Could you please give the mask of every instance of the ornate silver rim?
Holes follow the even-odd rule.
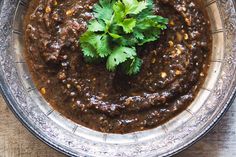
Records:
[[[214,34],[224,33],[223,43],[224,41],[224,56],[216,55],[216,60],[213,60],[214,64],[221,66],[214,66],[213,71],[218,69],[219,75],[213,87],[204,89],[210,93],[203,105],[193,114],[190,109],[186,112],[192,117],[173,130],[168,131],[166,127],[162,128],[163,135],[159,135],[154,137],[138,141],[139,137],[144,137],[142,132],[135,133],[131,135],[134,141],[123,141],[115,143],[121,139],[126,139],[128,135],[121,135],[115,136],[108,134],[103,134],[104,141],[93,139],[90,137],[96,137],[96,132],[76,126],[71,128],[72,132],[65,129],[71,126],[63,127],[54,122],[51,109],[46,107],[40,108],[35,101],[37,95],[37,91],[31,92],[35,90],[23,81],[30,78],[23,76],[23,72],[16,68],[20,65],[24,66],[23,58],[15,58],[17,52],[12,44],[17,36],[21,34],[18,28],[19,26],[13,22],[15,18],[20,18],[20,13],[16,11],[18,7],[22,7],[26,4],[27,0],[15,0],[9,1],[3,0],[0,4],[1,11],[0,16],[0,73],[1,89],[6,100],[9,106],[22,123],[36,136],[43,141],[54,148],[68,155],[75,156],[147,156],[145,155],[154,156],[167,156],[172,155],[184,149],[194,143],[208,131],[220,118],[230,105],[236,91],[236,80],[235,76],[236,68],[236,14],[233,0],[206,0],[206,7],[213,8],[218,8],[222,22],[222,29],[218,24],[213,30]],[[94,136],[88,137],[86,131],[90,133],[95,133]],[[156,133],[158,129],[148,132]],[[46,105],[45,101],[40,104]],[[79,132],[76,134],[73,132]],[[119,139],[113,139],[115,137]]]

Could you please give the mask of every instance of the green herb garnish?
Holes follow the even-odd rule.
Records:
[[[140,1],[136,0],[99,0],[99,3],[94,5],[93,12],[95,18],[88,22],[88,29],[85,33],[81,35],[80,39],[80,43],[84,56],[87,61],[91,61],[99,59],[106,59],[106,65],[107,69],[111,71],[115,71],[118,66],[121,66],[125,72],[125,73],[129,75],[136,74],[140,71],[142,61],[137,55],[135,46],[143,45],[148,42],[156,41],[159,37],[161,31],[167,28],[168,19],[155,15],[153,9],[154,4],[153,4],[152,0],[144,0]]]

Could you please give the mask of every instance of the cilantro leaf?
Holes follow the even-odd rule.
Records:
[[[113,6],[114,13],[115,15],[114,19],[118,22],[122,21],[125,17],[126,16],[125,11],[125,7],[121,1],[120,0],[116,2]]]
[[[83,53],[85,57],[97,57],[96,50],[95,49],[91,44],[87,43],[82,43],[81,45]]]
[[[136,23],[136,20],[133,18],[126,18],[128,19],[123,19],[125,20],[121,23],[118,24],[124,28],[122,29],[126,32],[124,33],[131,33],[132,32],[134,27],[135,27]]]
[[[135,48],[123,47],[119,47],[114,50],[113,50],[112,54],[108,57],[106,66],[108,70],[113,71],[114,71],[119,64],[125,62],[128,58],[132,58],[136,55]]]
[[[125,73],[129,75],[133,75],[137,74],[140,70],[140,68],[142,64],[142,60],[140,58],[136,57],[130,60],[127,60],[122,66],[124,67],[122,67]]]
[[[109,48],[109,43],[108,36],[103,34],[97,34],[93,33],[95,32],[87,31],[80,37],[80,41],[83,53],[84,53],[84,56],[96,57],[98,56],[103,57],[108,56],[111,50]]]
[[[105,26],[104,22],[95,20],[91,20],[89,23],[88,27],[88,31],[95,32],[101,31],[105,31]]]
[[[91,32],[87,32],[83,34],[80,38],[80,45],[82,49],[84,56],[89,57],[97,57],[96,50],[96,49],[93,44],[94,43],[88,42],[91,40],[91,36],[89,36],[93,33]]]
[[[144,35],[141,31],[134,31],[134,33],[133,33],[135,37],[136,38],[138,39],[136,40],[143,40],[145,36]]]
[[[166,26],[166,25],[168,22],[168,20],[167,19],[160,16],[153,15],[149,15],[148,17],[147,15],[145,19],[139,20],[135,28],[136,30],[134,32],[135,37],[137,38],[139,42],[138,45],[142,45],[148,42],[150,42],[154,41],[158,39],[161,32],[161,30],[168,28]],[[151,30],[153,31],[148,31]]]
[[[138,42],[138,41],[134,36],[133,34],[128,34],[130,35],[124,35],[121,39],[120,37],[120,41],[121,45],[128,46],[136,46]]]
[[[95,4],[93,8],[94,14],[94,16],[98,19],[100,19],[104,21],[106,20],[110,20],[112,16],[113,12],[113,11],[112,7],[115,2],[115,0],[99,0],[99,3]]]
[[[126,14],[137,14],[139,13],[147,7],[146,1],[140,1],[140,2],[137,0],[122,0],[122,1],[124,4],[126,8],[125,10]]]
[[[146,18],[147,15],[153,15],[154,13],[154,7],[153,0],[146,0],[146,8],[140,12],[137,16],[138,19],[142,19]]]
[[[79,40],[82,51],[84,55],[86,61],[90,62],[94,62],[100,59],[106,60],[106,68],[111,71],[115,71],[119,65],[127,75],[137,74],[140,70],[142,64],[142,60],[138,56],[136,52],[135,46],[142,45],[149,42],[156,41],[161,33],[161,31],[167,28],[168,19],[155,15],[153,9],[154,7],[153,0],[99,0],[99,2],[94,5],[93,12],[95,18],[88,22],[88,30],[82,34]]]
[[[111,52],[112,50],[110,49],[109,42],[109,36],[107,35],[102,35],[100,39],[99,45],[97,47],[97,51],[99,56],[103,58],[104,57],[108,56]]]

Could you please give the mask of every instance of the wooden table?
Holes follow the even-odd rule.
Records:
[[[5,103],[0,95],[0,157],[65,157],[40,141],[35,137],[25,128],[21,124],[14,116],[8,108]],[[194,145],[190,148],[179,154],[175,157],[236,157],[236,100],[231,108],[217,126],[207,135],[200,141]]]

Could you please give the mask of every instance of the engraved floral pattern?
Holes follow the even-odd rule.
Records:
[[[23,85],[14,61],[14,50],[12,47],[12,33],[14,16],[19,0],[3,0],[0,4],[0,73],[1,87],[13,111],[17,113],[23,123],[27,125],[29,129],[52,146],[68,154],[75,156],[131,156],[152,156],[156,155],[163,156],[168,156],[188,145],[208,130],[228,106],[228,102],[235,91],[236,81],[235,75],[236,69],[236,17],[235,6],[233,0],[216,0],[221,13],[221,18],[224,24],[225,41],[226,43],[224,52],[225,51],[221,73],[216,85],[207,101],[198,112],[192,118],[182,125],[177,128],[174,132],[170,131],[166,132],[165,136],[158,137],[154,137],[148,140],[137,141],[128,144],[120,143],[112,144],[105,142],[97,142],[94,140],[87,139],[81,136],[68,131],[63,128],[45,115],[37,105],[34,100]]]
[[[229,3],[228,0],[219,0],[218,3],[221,7],[220,8],[221,12],[224,12],[224,14],[222,14],[223,19],[224,23],[224,27],[226,31],[226,37],[228,37],[235,36],[235,32],[236,18],[236,13],[234,8],[234,4],[233,2]]]

